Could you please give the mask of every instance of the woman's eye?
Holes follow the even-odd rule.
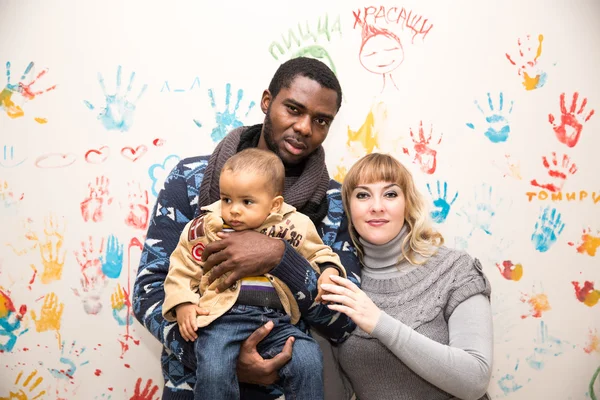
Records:
[[[356,198],[359,199],[365,199],[369,197],[368,193],[364,192],[360,192],[356,194]]]
[[[398,197],[398,196],[397,192],[393,191],[392,192],[388,192],[383,196],[390,198],[394,198]]]

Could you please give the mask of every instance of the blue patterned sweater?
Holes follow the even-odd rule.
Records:
[[[193,399],[193,387],[195,380],[196,360],[193,343],[183,340],[176,323],[169,323],[162,316],[162,306],[164,299],[164,284],[169,268],[169,258],[185,225],[198,214],[198,194],[210,156],[200,156],[182,160],[171,172],[158,196],[150,222],[133,291],[133,308],[136,318],[164,345],[161,357],[162,370],[165,381],[163,400]],[[317,294],[317,275],[308,262],[287,243],[281,263],[269,272],[284,281],[295,295],[302,317],[297,326],[305,332],[308,324],[322,333],[334,343],[343,342],[355,327],[354,323],[343,314],[333,312],[323,305],[312,302]],[[327,194],[328,213],[317,228],[324,242],[338,254],[350,278],[354,283],[359,284],[360,267],[349,237],[346,216],[343,210],[339,183],[331,180]],[[265,399],[274,398],[279,394],[276,389],[265,390]]]

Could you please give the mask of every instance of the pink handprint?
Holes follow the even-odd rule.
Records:
[[[542,50],[543,35],[539,34],[537,38],[538,42],[537,45],[531,43],[531,35],[526,35],[526,40],[524,43],[519,37],[518,42],[518,56],[512,56],[507,53],[505,54],[510,63],[518,67],[518,72],[519,76],[523,76],[523,81],[522,83],[526,90],[531,90],[542,87],[545,84],[547,77],[546,73],[538,70],[536,66],[538,58],[541,56]]]
[[[414,158],[413,162],[417,162],[420,166],[421,171],[428,174],[433,174],[436,169],[436,159],[437,151],[432,149],[430,145],[432,138],[433,130],[432,126],[429,133],[426,138],[423,128],[423,124],[420,120],[419,132],[419,136],[417,139],[411,127],[410,134],[414,144]],[[404,146],[403,152],[410,156],[410,150]],[[440,144],[443,134],[440,134],[439,140],[434,144]]]
[[[128,183],[129,191],[128,197],[129,203],[129,209],[125,219],[126,225],[139,229],[145,230],[147,227],[149,215],[148,200],[148,194],[147,190],[144,190],[139,183],[132,182]]]
[[[552,152],[552,159],[550,164],[547,157],[543,155],[543,165],[548,171],[548,175],[555,181],[550,183],[539,183],[535,178],[531,182],[532,185],[546,189],[552,192],[557,192],[561,190],[568,176],[577,173],[577,168],[576,164],[572,163],[569,157],[565,154],[563,154],[561,163],[559,161],[556,152]]]
[[[95,246],[92,237],[88,237],[88,243],[81,242],[81,250],[74,252],[81,269],[83,277],[80,279],[81,289],[81,294],[77,289],[73,289],[75,295],[83,297],[83,305],[86,313],[94,315],[99,313],[102,308],[100,297],[101,292],[107,284],[107,280],[102,270],[102,263],[100,258],[104,247],[103,243],[105,239],[102,239],[99,246]]]
[[[576,111],[577,107],[577,101],[579,96],[579,92],[574,92],[573,97],[569,111],[567,111],[565,103],[565,93],[560,94],[560,107],[561,111],[560,124],[555,123],[555,118],[553,114],[549,114],[549,121],[553,126],[553,128],[557,137],[560,142],[565,144],[569,147],[573,147],[578,143],[583,127],[583,123],[587,122],[595,112],[593,108],[585,117],[584,112],[585,107],[587,104],[587,98],[584,98],[580,106],[579,110]]]
[[[85,222],[91,221],[96,222],[102,221],[103,217],[103,207],[105,204],[110,205],[112,202],[112,198],[108,198],[109,194],[108,187],[109,179],[102,176],[96,178],[95,186],[91,181],[88,185],[89,191],[88,197],[81,204],[81,210],[82,216]]]

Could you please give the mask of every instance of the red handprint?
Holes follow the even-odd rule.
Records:
[[[109,194],[108,188],[109,180],[103,176],[96,178],[96,182],[94,186],[91,181],[88,185],[89,191],[89,197],[82,202],[81,203],[81,211],[84,221],[88,222],[90,219],[94,222],[100,222],[103,218],[103,208],[104,204],[110,205],[112,202],[112,198],[108,198]]]
[[[129,191],[128,197],[129,203],[129,209],[125,221],[126,225],[139,229],[145,230],[147,226],[149,217],[148,198],[148,194],[147,190],[143,190],[139,183],[132,182],[128,183]]]
[[[577,101],[579,96],[579,92],[574,92],[572,102],[569,111],[567,111],[565,103],[565,93],[560,94],[560,106],[561,112],[560,125],[555,123],[555,118],[553,114],[549,114],[549,121],[553,126],[553,128],[557,137],[560,142],[565,144],[569,147],[573,147],[577,144],[583,128],[583,123],[587,122],[594,113],[593,108],[585,117],[584,112],[585,107],[587,104],[587,98],[584,98],[579,109],[576,113],[577,105]]]
[[[155,396],[159,389],[157,385],[152,386],[153,381],[150,378],[147,382],[142,392],[140,392],[140,386],[143,378],[138,378],[136,382],[135,391],[133,395],[129,400],[154,400]]]
[[[535,179],[531,181],[531,184],[548,190],[552,192],[557,192],[561,190],[568,176],[567,174],[572,175],[578,170],[576,164],[572,163],[569,157],[565,154],[563,154],[562,161],[559,165],[559,163],[556,152],[552,152],[552,162],[550,163],[545,155],[543,158],[543,165],[548,171],[548,175],[555,180],[555,182],[544,184],[540,183]]]
[[[421,171],[428,174],[433,174],[436,169],[436,159],[437,151],[430,148],[430,143],[432,139],[433,130],[431,126],[429,134],[425,137],[422,120],[420,121],[419,132],[419,136],[417,139],[411,127],[410,134],[414,144],[415,153],[413,162],[417,162],[420,166]],[[410,156],[410,152],[408,148],[404,147],[403,152]],[[443,134],[441,134],[436,144],[440,144]]]

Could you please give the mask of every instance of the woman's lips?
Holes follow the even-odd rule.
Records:
[[[389,220],[379,219],[373,219],[375,220],[371,220],[367,221],[367,225],[368,224],[371,226],[378,227],[383,225],[387,223],[388,221]]]

